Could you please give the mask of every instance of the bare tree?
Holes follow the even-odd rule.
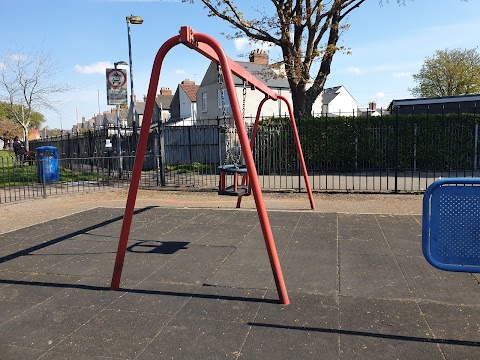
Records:
[[[55,65],[53,61],[50,53],[41,50],[36,52],[12,51],[8,51],[4,54],[2,63],[0,61],[0,99],[8,104],[8,109],[12,119],[20,125],[22,129],[26,147],[28,150],[28,138],[29,128],[35,111],[42,109],[50,109],[56,111],[55,103],[52,96],[69,90],[67,84],[59,84],[55,82],[55,76],[58,69]]]
[[[246,36],[254,41],[266,42],[278,46],[281,50],[286,74],[292,95],[294,109],[296,114],[302,113],[311,114],[313,104],[322,91],[330,71],[333,58],[336,52],[346,50],[343,46],[337,45],[343,30],[348,28],[346,21],[348,15],[363,4],[367,0],[271,0],[270,8],[260,8],[260,4],[255,10],[258,17],[249,20],[245,18],[244,14],[235,4],[235,0],[202,0],[203,4],[209,9],[209,16],[218,17],[228,22],[236,31],[231,37]],[[311,76],[312,65],[316,60],[320,60],[320,66],[315,75]],[[395,0],[402,4],[405,0]]]

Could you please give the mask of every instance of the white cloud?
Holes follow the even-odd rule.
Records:
[[[16,62],[23,61],[24,61],[28,58],[23,54],[10,54],[9,57],[11,60]]]
[[[351,66],[347,68],[347,73],[356,75],[360,75],[363,71],[358,67]]]
[[[6,64],[2,63],[0,63],[0,70],[5,70],[6,68]]]
[[[378,92],[374,95],[376,95],[376,99],[380,99],[385,97],[385,93],[383,92]]]
[[[392,76],[396,78],[402,78],[409,77],[411,76],[411,72],[407,72],[409,71],[405,72],[401,72],[393,73]]]
[[[181,69],[177,69],[176,71],[175,69],[175,74],[184,75],[186,75],[187,74],[185,70]]]
[[[240,38],[236,38],[234,41],[235,47],[237,51],[242,51],[246,50],[249,44],[249,42],[248,38],[242,37]]]
[[[74,66],[74,70],[79,73],[86,74],[103,74],[104,76],[106,68],[112,68],[115,66],[109,62],[102,61],[92,64],[83,66],[78,64]]]
[[[271,46],[271,44],[267,42],[253,42],[249,39],[245,37],[235,38],[234,42],[236,50],[240,52],[249,51],[256,49],[258,49],[266,51],[270,50]]]

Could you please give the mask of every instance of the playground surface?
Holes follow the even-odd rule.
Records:
[[[125,203],[125,191],[54,197],[0,206],[1,225],[0,232],[0,359],[356,359],[480,359],[480,277],[471,274],[445,272],[431,267],[423,257],[421,250],[421,196],[325,194],[315,194],[317,212],[310,211],[306,194],[264,194],[291,304],[280,306],[253,200],[246,197],[240,209],[234,209],[236,199],[207,193],[141,191],[138,198],[127,250],[120,289],[112,292],[109,288]]]

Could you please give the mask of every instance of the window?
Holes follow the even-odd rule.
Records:
[[[226,90],[227,89],[222,89],[218,90],[218,106],[221,110],[222,106],[222,92],[223,92],[225,108],[231,107],[230,106],[230,104],[228,94]]]
[[[203,93],[202,94],[202,111],[205,112],[207,111],[208,104],[207,101],[207,93],[205,92]]]

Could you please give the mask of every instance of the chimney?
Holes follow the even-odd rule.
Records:
[[[373,111],[377,110],[376,109],[376,102],[370,102],[369,105],[369,109]]]
[[[86,122],[86,118],[84,117],[82,117],[82,123],[85,123]]]
[[[133,102],[136,103],[137,101],[136,95],[134,95],[133,98]]]
[[[169,88],[161,88],[160,91],[160,95],[172,95],[172,90]]]
[[[188,79],[185,79],[185,80],[181,82],[181,84],[186,85],[195,85],[195,82]]]
[[[266,52],[262,50],[257,49],[255,50],[254,50],[250,53],[249,58],[250,62],[261,65],[268,65],[268,60],[269,62],[268,56]]]

